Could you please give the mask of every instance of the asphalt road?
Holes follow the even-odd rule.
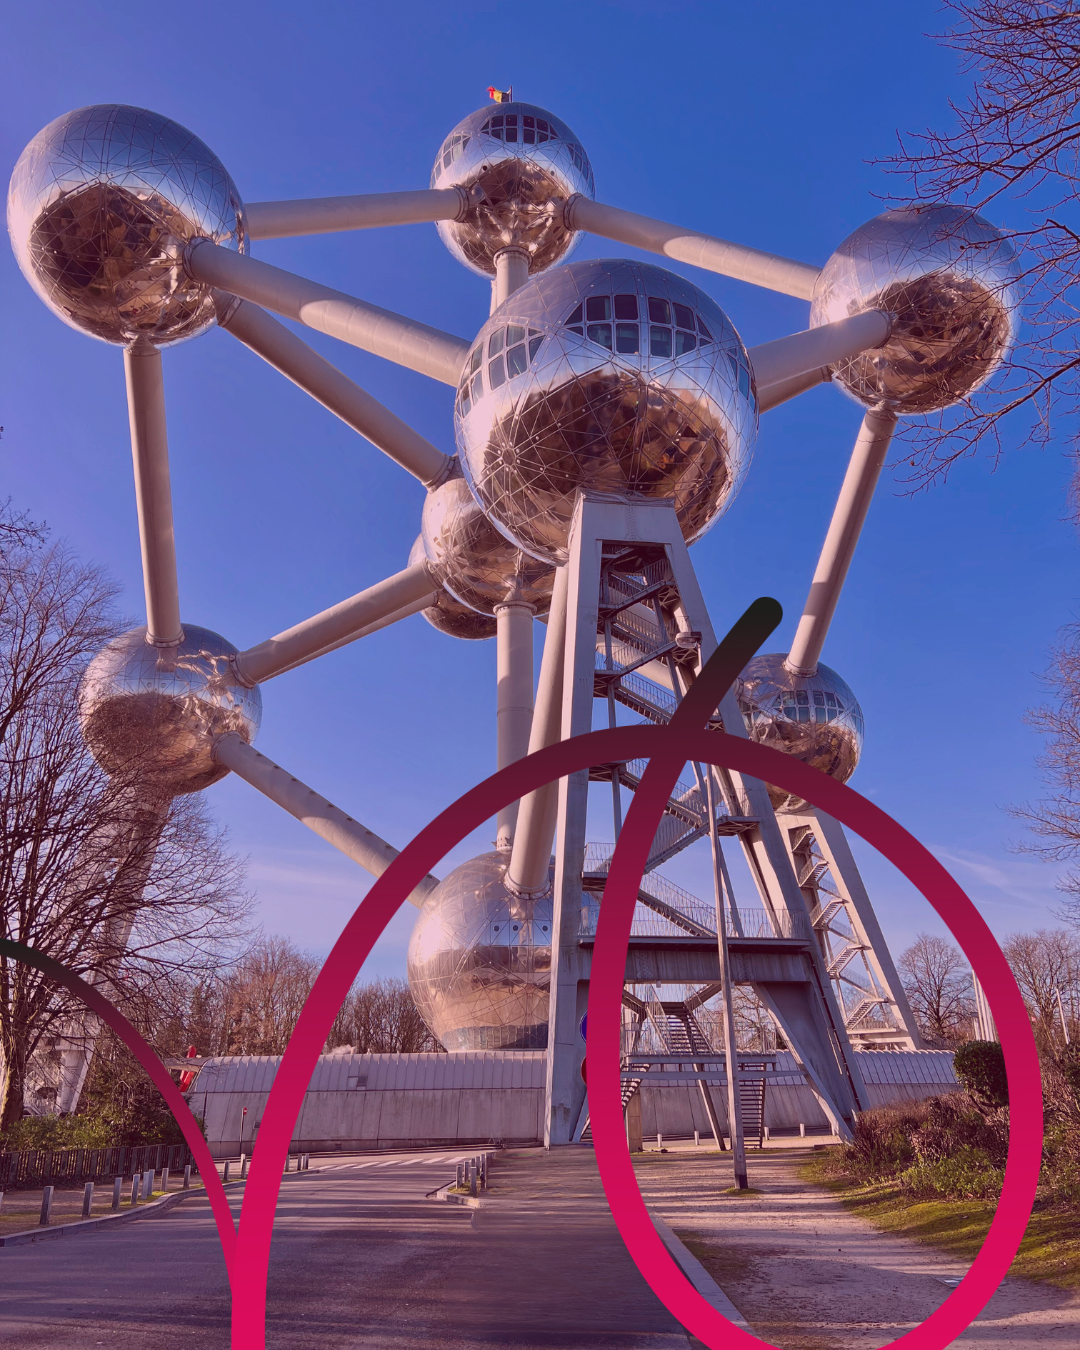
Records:
[[[520,1350],[686,1350],[687,1338],[635,1271],[605,1210],[592,1204],[542,1214],[432,1203],[424,1196],[451,1180],[461,1152],[430,1152],[327,1159],[321,1169],[284,1181],[270,1264],[267,1345],[274,1350],[410,1350],[437,1345],[443,1350],[504,1346]],[[230,1341],[227,1281],[208,1204],[198,1197],[165,1213],[75,1236],[0,1250],[0,1345],[57,1350],[104,1346],[119,1350],[169,1350],[182,1346],[226,1350]]]

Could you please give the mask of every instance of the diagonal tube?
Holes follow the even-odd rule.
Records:
[[[286,673],[320,657],[360,639],[383,629],[424,610],[437,603],[439,593],[434,591],[376,621],[369,623],[311,654],[295,661],[284,669],[276,671],[274,677]]]
[[[817,267],[592,201],[576,194],[566,202],[564,217],[569,228],[585,231],[772,290],[809,300],[820,271]]]
[[[889,337],[893,320],[883,311],[872,310],[828,324],[805,330],[747,349],[758,390],[792,381],[797,377],[834,364],[866,350],[883,345]]]
[[[222,294],[218,304],[219,325],[430,488],[441,484],[453,469],[454,458],[443,453],[265,311],[250,302]]]
[[[834,511],[795,638],[785,664],[794,674],[811,675],[816,672],[822,648],[856,547],[896,424],[896,414],[883,410],[868,410],[864,417]]]
[[[557,824],[559,784],[557,780],[535,790],[520,801],[511,857],[506,876],[507,884],[519,894],[542,894],[548,889],[551,852]],[[565,565],[557,569],[548,621],[528,748],[530,754],[562,740],[563,687],[566,641],[569,567]]]
[[[180,615],[161,355],[159,349],[141,340],[124,350],[124,360],[147,618],[147,642],[156,646],[176,646],[183,637]]]
[[[202,239],[189,244],[184,256],[184,267],[193,278],[264,307],[321,332],[455,387],[472,343],[449,334]]]
[[[236,732],[228,732],[215,741],[213,751],[215,761],[234,772],[374,876],[381,876],[400,852],[250,746]],[[428,894],[440,883],[429,873],[408,898],[415,905],[420,906]]]
[[[812,369],[797,376],[758,388],[758,413],[764,413],[821,384],[831,382],[832,372],[829,366]]]
[[[432,581],[425,562],[418,562],[352,597],[233,657],[232,661],[238,677],[247,686],[255,685],[313,657],[344,639],[353,636],[415,602],[423,600],[422,608],[434,603],[438,588]]]
[[[466,194],[460,188],[420,190],[244,204],[248,233],[252,239],[281,238],[416,223],[456,219],[467,204]]]

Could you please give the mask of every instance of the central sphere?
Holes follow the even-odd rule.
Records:
[[[157,647],[146,643],[146,627],[135,628],[110,642],[88,665],[79,693],[79,712],[84,739],[99,764],[112,775],[142,779],[173,795],[200,790],[224,777],[228,770],[214,761],[211,748],[218,735],[235,731],[249,744],[254,741],[262,718],[260,689],[243,687],[237,680],[229,658],[238,650],[216,632],[185,624],[183,641],[175,647]]]
[[[483,614],[461,603],[445,590],[441,589],[434,604],[420,611],[427,622],[433,627],[444,634],[465,640],[485,640],[496,636],[497,622],[493,617]],[[426,556],[424,541],[422,534],[414,541],[408,560],[410,566],[425,560]]]
[[[811,308],[812,328],[871,310],[883,310],[893,317],[892,333],[885,345],[836,364],[832,376],[848,394],[867,407],[885,407],[899,414],[920,414],[944,408],[968,396],[991,376],[1012,342],[1017,298],[1014,286],[1014,251],[1001,232],[970,209],[944,204],[886,211],[852,233],[829,259],[816,281]]]
[[[496,254],[512,248],[528,256],[530,274],[538,273],[560,262],[573,248],[580,234],[567,228],[562,217],[565,200],[576,193],[592,199],[595,191],[592,169],[577,137],[564,123],[542,109],[518,101],[478,110],[458,124],[444,142],[436,158],[431,180],[432,189],[463,188],[471,199],[462,219],[437,222],[439,233],[452,254],[477,274],[494,276]]]
[[[755,657],[744,669],[735,688],[749,738],[791,755],[844,783],[850,778],[858,764],[863,744],[864,722],[862,710],[852,690],[835,671],[821,664],[813,676],[794,675],[785,665],[785,654],[764,654]],[[792,812],[809,809],[806,801],[771,785],[767,786],[775,809]]]
[[[505,874],[511,855],[492,851],[456,867],[423,901],[408,947],[408,979],[413,998],[427,1026],[448,1051],[484,1049],[544,1049],[547,1043],[553,904],[551,893],[537,899],[522,899],[506,889]]]
[[[731,502],[746,471],[757,429],[756,393],[745,347],[724,312],[697,287],[664,269],[631,261],[599,260],[572,264],[533,280],[511,295],[482,328],[463,374],[456,403],[456,437],[464,472],[475,497],[496,526],[522,549],[549,563],[563,564],[577,495],[583,489],[623,498],[673,499],[684,537],[691,543],[705,533]]]
[[[215,323],[212,288],[189,278],[183,266],[184,249],[197,237],[246,253],[247,246],[243,206],[233,181],[219,160],[200,139],[172,120],[141,108],[107,104],[82,108],[54,120],[29,143],[16,164],[9,187],[8,222],[14,252],[25,276],[46,305],[69,325],[104,341],[127,345],[141,336],[160,347],[197,335]]]
[[[484,614],[492,614],[498,605],[516,600],[531,605],[541,614],[549,608],[554,579],[554,568],[524,553],[501,534],[488,519],[460,475],[428,493],[423,509],[422,538],[432,574],[456,600]]]

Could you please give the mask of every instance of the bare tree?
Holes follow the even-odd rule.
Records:
[[[1068,1018],[1080,995],[1080,937],[1061,929],[1014,935],[1005,942],[1002,949],[1017,981],[1043,1048],[1051,1049],[1065,1042],[1061,1020],[1063,1014]]]
[[[898,965],[905,992],[926,1042],[932,1046],[950,1046],[967,1037],[974,1012],[971,973],[966,960],[954,945],[941,937],[922,933],[901,955]]]
[[[349,1045],[358,1053],[413,1053],[442,1051],[443,1047],[434,1037],[420,1016],[406,981],[402,979],[386,978],[370,982],[356,984],[342,1007],[327,1043],[327,1049]]]
[[[1022,202],[1030,223],[1010,232],[1018,253],[1019,286],[1025,303],[1025,328],[1011,356],[986,388],[941,415],[908,425],[904,453],[910,464],[909,484],[919,487],[944,476],[956,461],[985,444],[995,457],[1001,452],[1003,432],[1043,444],[1052,437],[1055,414],[1075,415],[1080,394],[1080,320],[1071,291],[1080,262],[1080,235],[1071,223],[1079,176],[1077,153],[1080,141],[1080,13],[1074,4],[1040,0],[947,0],[945,8],[955,22],[938,40],[960,54],[962,67],[973,75],[973,91],[968,99],[950,105],[957,129],[949,135],[933,131],[901,138],[901,152],[881,162],[912,185],[900,199],[920,202],[961,201],[984,213],[1008,199]]]
[[[132,1007],[153,997],[155,985],[169,972],[216,967],[242,932],[249,902],[242,888],[243,870],[198,798],[182,798],[170,803],[146,795],[136,783],[111,781],[92,760],[79,731],[77,689],[88,659],[118,630],[113,604],[115,589],[98,569],[79,564],[63,547],[40,542],[15,518],[16,533],[4,535],[0,558],[0,922],[7,937],[43,951],[92,983],[108,985],[111,994]],[[4,1069],[0,1100],[0,1131],[22,1114],[27,1068],[31,1058],[84,1012],[71,997],[26,964],[0,957],[0,1049]]]
[[[226,1053],[271,1055],[283,1053],[317,977],[320,965],[316,958],[299,950],[287,939],[279,937],[262,938],[240,961],[223,982],[223,1010]]]

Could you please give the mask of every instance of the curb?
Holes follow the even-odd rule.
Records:
[[[467,1195],[449,1194],[449,1186],[445,1186],[428,1194],[425,1198],[430,1201],[456,1204],[476,1209],[499,1203],[499,1202],[478,1196],[474,1197]]]
[[[751,1332],[750,1325],[724,1292],[716,1283],[701,1263],[689,1250],[665,1221],[656,1214],[649,1215],[661,1239],[684,1274],[695,1289],[713,1308],[738,1327]]]
[[[186,1191],[182,1190],[128,1210],[54,1226],[40,1227],[0,1236],[0,1247],[24,1245],[56,1239],[65,1236],[75,1236],[109,1225],[134,1221],[145,1216],[162,1213],[176,1206],[186,1199],[206,1195],[205,1187],[200,1185]],[[224,1189],[227,1193],[246,1185],[246,1179],[224,1183]],[[310,1168],[306,1172],[286,1174],[290,1176],[300,1176],[312,1174],[322,1169]]]

